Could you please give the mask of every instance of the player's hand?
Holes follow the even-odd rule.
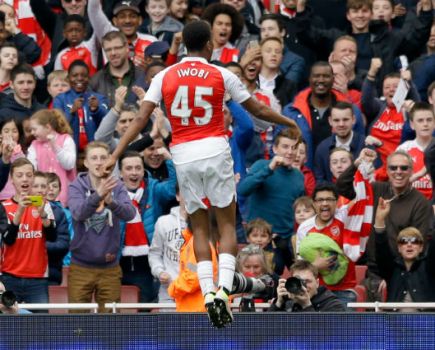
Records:
[[[118,161],[111,156],[109,158],[103,166],[102,165],[101,172],[101,176],[106,177],[110,176],[116,164],[116,162]]]
[[[165,272],[161,272],[159,276],[159,280],[161,284],[169,284],[171,282],[171,278],[169,274],[170,273]]]
[[[96,96],[92,95],[93,96],[90,96],[88,100],[90,111],[93,112],[97,111],[97,110],[99,106],[99,102]]]
[[[122,86],[121,84],[115,91],[115,108],[117,111],[121,111],[122,107],[123,107],[128,90],[127,86]]]
[[[75,99],[72,106],[70,110],[70,113],[76,113],[79,109],[83,107],[84,99],[83,97],[79,97]]]
[[[277,156],[274,156],[269,164],[269,168],[272,170],[274,170],[278,167],[283,165],[284,164],[284,160],[283,157],[279,156],[275,155]]]

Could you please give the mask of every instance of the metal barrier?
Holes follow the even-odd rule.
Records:
[[[41,310],[58,309],[81,310],[92,310],[96,314],[98,310],[98,304],[96,303],[44,303],[40,303],[28,304],[24,303],[22,304],[18,304],[18,308],[22,309],[31,310]]]
[[[431,302],[425,303],[402,303],[388,302],[390,303],[384,302],[375,302],[371,303],[348,303],[347,306],[349,308],[353,308],[374,309],[376,313],[381,311],[384,309],[405,309],[409,308],[416,309],[435,309],[435,303]]]

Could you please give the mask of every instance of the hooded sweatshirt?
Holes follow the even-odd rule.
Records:
[[[11,116],[15,117],[17,121],[21,122],[26,119],[28,119],[33,114],[37,111],[44,108],[44,106],[40,104],[34,99],[32,100],[32,104],[30,108],[25,107],[17,102],[14,97],[14,94],[10,94],[3,98],[1,102],[0,117],[0,121]]]
[[[129,221],[135,217],[135,209],[131,202],[124,184],[120,180],[112,192],[113,202],[109,205],[105,205],[102,210],[97,211],[102,199],[91,185],[90,179],[88,173],[80,173],[74,182],[70,183],[69,190],[68,206],[71,212],[73,220],[73,225],[75,234],[70,246],[71,254],[71,263],[86,267],[97,268],[106,268],[116,266],[119,260],[120,242],[120,220]]]

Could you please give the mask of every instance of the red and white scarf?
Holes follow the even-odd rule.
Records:
[[[370,174],[371,172],[369,163],[362,162],[355,174],[353,184],[356,195],[353,206],[349,209],[347,221],[345,220],[343,236],[343,250],[346,256],[355,263],[365,251],[371,230],[373,214],[373,192],[369,180]]]
[[[134,218],[130,221],[126,223],[125,230],[124,249],[123,247],[122,254],[124,256],[139,256],[148,255],[149,249],[149,243],[144,225],[142,221],[141,215],[139,211],[139,204],[141,200],[145,190],[145,185],[144,181],[142,181],[139,188],[134,192],[127,191],[136,210],[136,214]]]

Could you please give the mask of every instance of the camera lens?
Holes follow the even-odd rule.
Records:
[[[301,294],[303,290],[303,284],[301,279],[297,277],[291,277],[289,278],[288,278],[285,284],[285,287],[289,293],[296,294]]]
[[[15,304],[16,300],[16,295],[11,291],[4,291],[1,295],[1,302],[4,306],[9,308],[13,306]]]

